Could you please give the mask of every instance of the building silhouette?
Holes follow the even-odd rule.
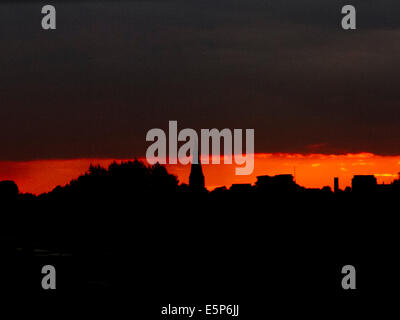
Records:
[[[198,192],[205,191],[205,182],[204,175],[202,169],[200,157],[200,153],[198,151],[197,153],[198,159],[197,163],[192,162],[191,166],[191,170],[189,178],[189,187],[191,191]],[[196,153],[197,152],[195,152],[194,157]]]
[[[376,192],[377,188],[377,180],[375,176],[373,175],[355,175],[352,180],[352,192],[355,193],[371,193]]]
[[[294,180],[293,175],[289,174],[283,174],[279,175],[271,176],[267,175],[261,176],[257,176],[256,186],[257,190],[265,191],[270,192],[284,193],[293,192],[298,190],[298,186]]]
[[[337,193],[339,192],[339,179],[340,178],[336,177],[334,179],[334,192]]]

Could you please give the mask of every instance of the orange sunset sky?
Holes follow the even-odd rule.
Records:
[[[148,144],[145,134],[156,127],[169,133],[169,121],[177,121],[177,129],[190,128],[198,132],[202,129],[255,129],[255,171],[249,176],[235,176],[235,165],[203,165],[208,190],[221,186],[229,187],[234,183],[255,183],[257,175],[294,174],[298,184],[308,188],[333,185],[334,177],[338,177],[341,190],[350,185],[354,174],[375,174],[379,183],[391,183],[400,170],[400,94],[398,82],[400,65],[400,1],[391,1],[390,9],[380,1],[355,1],[362,15],[358,31],[344,31],[339,24],[342,17],[336,1],[309,0],[305,9],[300,1],[188,1],[60,1],[61,28],[44,32],[38,23],[39,13],[33,1],[7,1],[1,4],[0,19],[4,46],[0,52],[0,180],[15,180],[21,192],[40,193],[50,191],[58,185],[64,185],[86,171],[91,163],[106,166],[111,162],[138,156],[144,157]],[[168,165],[167,169],[184,183],[188,182],[190,166]]]
[[[375,174],[379,183],[389,183],[397,178],[397,174],[400,170],[400,156],[381,156],[368,153],[360,153],[356,154],[336,155],[312,154],[256,154],[254,172],[249,176],[235,176],[235,165],[217,165],[213,164],[203,165],[207,188],[211,190],[216,187],[223,186],[229,187],[234,183],[254,183],[258,175],[295,174],[297,183],[308,188],[316,187],[320,188],[327,185],[333,187],[333,178],[338,176],[341,190],[351,185],[351,178],[356,174]],[[107,167],[113,160],[120,161],[125,159],[73,159],[71,160],[41,160],[21,162],[0,161],[0,180],[14,180],[18,185],[21,192],[27,192],[37,194],[50,191],[57,185],[64,185],[86,171],[90,164],[99,164]],[[176,165],[166,165],[169,172],[178,176],[180,182],[188,183],[188,178],[190,171],[190,166]]]

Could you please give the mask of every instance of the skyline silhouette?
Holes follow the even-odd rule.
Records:
[[[228,188],[233,184],[256,183],[257,176],[264,175],[293,174],[298,184],[308,188],[321,188],[325,186],[329,186],[334,189],[333,177],[338,177],[340,181],[340,186],[343,190],[347,186],[351,186],[351,181],[354,175],[375,175],[379,184],[388,184],[398,177],[397,173],[400,171],[400,156],[388,156],[384,157],[366,153],[355,155],[323,155],[313,154],[309,155],[291,154],[255,154],[255,170],[251,176],[235,176],[234,171],[235,165],[203,165],[203,171],[207,177],[205,185],[208,190],[224,186]],[[50,191],[58,185],[65,185],[71,180],[86,172],[90,164],[99,165],[107,167],[113,162],[127,161],[130,159],[72,159],[68,160],[39,160],[31,162],[0,162],[0,180],[14,180],[22,193],[28,193],[39,194]],[[190,164],[186,166],[180,165],[166,165],[168,172],[177,176],[179,181],[189,184]]]
[[[12,288],[36,291],[40,290],[37,280],[42,274],[32,275],[32,270],[38,270],[38,264],[45,262],[57,265],[59,292],[76,294],[76,290],[121,290],[139,282],[147,289],[150,281],[142,274],[151,274],[152,287],[148,290],[154,295],[154,288],[164,288],[166,296],[178,285],[198,283],[190,289],[197,292],[203,281],[213,279],[207,288],[221,280],[228,270],[231,274],[227,283],[238,286],[230,280],[244,273],[247,284],[249,274],[255,274],[257,282],[266,271],[276,276],[275,261],[284,262],[285,267],[279,277],[286,279],[285,292],[289,286],[310,285],[308,274],[310,265],[322,267],[313,280],[313,290],[336,265],[344,265],[349,261],[369,266],[373,271],[382,260],[374,258],[387,252],[387,257],[393,257],[395,241],[387,243],[378,235],[379,246],[375,234],[395,235],[391,228],[398,225],[391,221],[397,217],[390,205],[397,203],[400,192],[400,180],[396,179],[392,184],[378,185],[373,176],[354,176],[355,193],[350,188],[332,193],[332,188],[310,189],[299,186],[291,174],[258,176],[255,184],[233,184],[230,188],[222,187],[205,193],[200,179],[191,187],[181,182],[162,165],[147,165],[135,159],[119,163],[113,162],[107,168],[92,164],[86,172],[68,183],[38,196],[18,193],[18,188],[12,181],[0,182],[0,200],[3,207],[12,199],[11,210],[1,216],[7,229],[2,235],[2,244],[7,260],[7,274],[20,274]],[[202,166],[195,165],[193,175],[207,180],[207,175],[199,175]],[[377,263],[370,265],[371,256]],[[271,286],[269,277],[265,284]],[[127,279],[126,274],[135,274]]]
[[[378,192],[397,192],[400,181],[400,174],[389,183],[379,184],[376,177],[370,174],[360,175],[353,175],[351,186],[341,185],[339,177],[332,177],[334,188],[327,186],[320,188],[308,188],[297,183],[294,174],[284,174],[270,175],[266,174],[257,176],[257,180],[254,184],[248,183],[233,183],[229,186],[220,186],[210,190],[205,187],[205,182],[207,178],[203,173],[203,167],[200,158],[197,164],[191,164],[189,183],[180,182],[177,176],[168,172],[166,166],[158,164],[148,165],[143,161],[136,159],[118,162],[114,161],[106,168],[99,165],[90,165],[87,171],[63,186],[59,185],[50,191],[36,195],[29,193],[21,193],[18,186],[14,181],[8,180],[0,181],[0,199],[46,199],[64,193],[73,193],[77,190],[83,197],[86,192],[95,200],[96,195],[104,194],[106,189],[110,193],[114,194],[117,187],[119,193],[129,198],[129,191],[144,193],[148,190],[166,193],[181,191],[217,193],[224,191],[239,192],[260,191],[268,193],[281,194],[297,192],[314,192],[318,191],[331,193],[350,192],[358,194],[368,194]]]

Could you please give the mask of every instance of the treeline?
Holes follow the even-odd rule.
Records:
[[[12,181],[0,181],[0,198],[4,200],[13,200],[17,199],[30,200],[47,200],[67,198],[78,199],[83,198],[87,199],[94,198],[102,199],[113,198],[131,197],[136,194],[151,194],[184,192],[189,190],[187,184],[179,184],[179,180],[175,175],[169,174],[164,166],[158,164],[146,166],[142,161],[135,159],[131,161],[124,161],[120,163],[114,162],[106,168],[99,165],[90,165],[88,171],[77,178],[72,180],[64,186],[57,186],[50,192],[37,195],[26,193],[20,193],[17,185]]]

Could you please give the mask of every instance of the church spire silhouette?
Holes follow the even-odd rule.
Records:
[[[198,157],[198,161],[197,162],[192,160],[190,176],[189,177],[189,188],[193,191],[197,192],[204,191],[205,189],[205,182],[204,175],[202,169],[200,157],[200,153],[198,150],[198,148],[196,144],[195,149],[193,155],[193,160],[196,156]]]

